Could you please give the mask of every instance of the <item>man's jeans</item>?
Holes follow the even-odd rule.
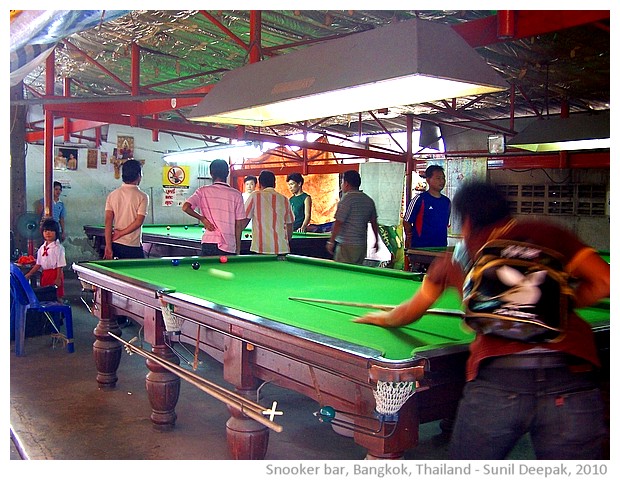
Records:
[[[466,384],[452,434],[449,452],[450,459],[504,459],[523,435],[529,432],[537,459],[601,459],[603,442],[607,433],[604,418],[604,407],[598,384],[592,372],[572,373],[568,367],[528,369],[496,368],[482,366],[478,378]]]

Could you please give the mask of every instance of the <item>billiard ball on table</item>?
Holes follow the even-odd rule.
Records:
[[[220,256],[219,260],[221,264],[222,263],[227,263],[228,259],[227,256]]]
[[[179,259],[173,259],[172,261],[172,265],[174,266],[178,266],[180,263]]]
[[[198,270],[200,267],[200,263],[196,262],[194,262],[193,264],[192,262],[192,267],[194,270]]]

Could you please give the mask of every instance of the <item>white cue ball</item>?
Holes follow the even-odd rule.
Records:
[[[217,269],[213,268],[207,269],[209,274],[215,277],[227,280],[233,279],[234,278],[234,274],[230,272]]]

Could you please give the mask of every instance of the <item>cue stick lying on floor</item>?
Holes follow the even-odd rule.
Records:
[[[220,401],[231,407],[235,408],[245,415],[279,433],[283,431],[283,427],[263,416],[263,412],[268,409],[222,387],[186,370],[179,366],[169,361],[149,352],[126,341],[111,332],[107,333],[125,346],[128,353],[136,353],[145,358],[153,361]]]
[[[374,304],[368,303],[352,302],[333,300],[311,298],[295,297],[289,297],[290,300],[313,303],[320,303],[334,305],[359,307],[362,308],[367,308],[388,311],[394,309],[397,305]],[[464,313],[463,311],[456,309],[430,308],[426,313],[431,314],[438,314],[463,317]]]

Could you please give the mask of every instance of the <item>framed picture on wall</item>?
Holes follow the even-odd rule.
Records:
[[[130,136],[123,136],[119,135],[117,138],[117,151],[115,157],[123,160],[130,159],[134,157],[134,138]]]
[[[88,150],[87,161],[87,168],[97,168],[98,152],[99,151],[94,149],[90,149]]]
[[[56,147],[55,151],[54,164],[54,170],[78,170],[78,149],[76,148]]]

